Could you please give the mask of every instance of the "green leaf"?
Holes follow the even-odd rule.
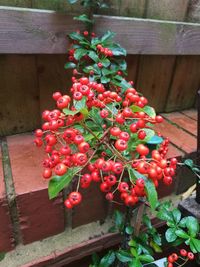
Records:
[[[1,261],[5,258],[6,254],[5,252],[0,252],[0,261]]]
[[[97,125],[102,126],[103,119],[100,117],[99,113],[99,109],[95,107],[92,107],[92,108],[89,113],[89,115],[92,119]]]
[[[132,260],[132,255],[126,251],[124,250],[118,250],[120,251],[116,252],[116,256],[120,262],[126,263],[127,262],[131,262]]]
[[[163,142],[163,138],[157,135],[155,135],[149,140],[148,140],[147,144],[152,145],[157,145],[162,143]]]
[[[68,186],[70,182],[71,182],[73,178],[81,169],[80,167],[73,167],[75,168],[68,169],[67,173],[62,176],[57,176],[51,177],[53,178],[49,181],[48,190],[49,198],[52,199],[56,197],[59,193],[61,191],[67,186]]]
[[[131,254],[135,257],[139,256],[138,255],[137,250],[136,249],[132,247],[130,250]]]
[[[192,159],[187,159],[183,162],[187,167],[192,168],[193,167],[194,163]]]
[[[150,241],[150,245],[156,253],[158,253],[162,252],[162,250],[160,246],[152,240]]]
[[[131,239],[128,244],[128,245],[132,247],[136,247],[137,243],[134,239]]]
[[[123,48],[119,45],[118,44],[114,44],[114,45],[109,47],[112,51],[114,56],[126,56],[127,52],[126,53],[126,49]]]
[[[100,259],[98,255],[96,254],[98,253],[93,253],[92,256],[92,260],[93,264],[98,265],[100,261]]]
[[[98,267],[109,267],[115,260],[115,253],[113,251],[109,251],[108,254],[107,254],[102,258]]]
[[[147,194],[147,198],[149,202],[151,208],[154,209],[156,208],[158,200],[158,197],[156,189],[154,183],[145,176],[136,171],[135,169],[131,168],[129,169],[128,170],[130,179],[135,182],[137,179],[142,178],[144,179],[145,183],[145,190]]]
[[[192,242],[193,248],[194,246],[193,251],[195,248],[196,252],[192,251],[195,253],[200,252],[200,240],[195,238],[191,238],[190,242],[190,246]]]
[[[129,108],[134,112],[142,112],[143,110],[143,109],[135,105],[131,105]]]
[[[78,113],[80,111],[73,111],[66,108],[64,108],[63,111],[65,115],[74,115]]]
[[[93,21],[89,19],[87,15],[86,14],[82,14],[82,15],[74,17],[74,20],[78,20],[83,22],[86,23],[93,24]]]
[[[76,66],[76,64],[72,62],[67,62],[64,66],[65,69],[75,68]]]
[[[108,40],[113,38],[116,34],[116,33],[109,31],[108,31],[102,36],[101,41],[104,42],[108,41]]]
[[[145,189],[147,194],[147,198],[149,202],[151,209],[155,209],[157,205],[158,199],[158,197],[156,189],[154,183],[150,180],[147,179],[145,182]]]
[[[80,60],[82,57],[88,53],[88,50],[80,48],[81,49],[76,49],[74,55],[74,56],[76,60]]]
[[[135,259],[132,259],[131,263],[127,266],[131,267],[142,267],[142,264],[138,258],[133,258]]]
[[[156,114],[155,110],[153,110],[155,109],[149,106],[145,106],[143,109],[143,113],[144,111],[149,117],[154,118],[155,118]]]
[[[134,182],[135,183],[138,178],[141,178],[141,176],[139,176],[139,173],[133,169],[132,168],[128,168],[129,177],[130,181]]]
[[[90,51],[88,55],[91,59],[97,63],[98,61],[99,63],[99,58],[97,54],[93,51]]]
[[[181,214],[180,210],[176,209],[175,208],[172,212],[173,218],[175,223],[178,224],[180,222],[181,218]]]
[[[69,34],[69,36],[72,40],[83,41],[84,39],[84,37],[78,33],[76,32],[72,32],[74,33]]]
[[[176,230],[175,228],[170,228],[166,231],[165,235],[165,239],[166,237],[167,242],[173,242],[177,239]]]
[[[134,230],[135,229],[131,226],[127,226],[125,229],[125,230],[128,235],[132,235]]]
[[[113,71],[106,68],[102,68],[101,72],[102,70],[102,75],[106,76],[112,74],[113,72]]]
[[[82,97],[82,99],[78,101],[74,100],[74,102],[73,103],[76,110],[79,111],[82,109],[86,107],[86,97],[84,97],[86,96]]]
[[[199,231],[199,225],[198,221],[195,217],[191,216],[188,216],[186,222],[186,227],[188,228],[189,234],[191,237],[195,237]]]
[[[66,0],[71,4],[73,4],[77,2],[79,0]]]
[[[105,84],[109,82],[110,82],[111,79],[107,77],[103,76],[101,78],[101,83]]]
[[[189,235],[184,231],[180,229],[179,229],[175,231],[175,234],[179,237],[183,238],[184,239],[188,239],[189,237]]]
[[[143,217],[143,223],[149,228],[147,229],[152,229],[152,226],[150,218],[145,214]]]
[[[154,261],[154,258],[150,255],[140,255],[139,257],[140,261],[144,262],[148,262],[149,263]]]
[[[123,224],[123,215],[120,211],[116,210],[115,209],[114,216],[114,221],[115,225],[119,228],[121,228],[121,227]]]
[[[101,60],[101,62],[105,68],[109,67],[110,63],[111,63],[109,59],[107,58],[105,58]],[[114,73],[113,70],[108,72],[113,73]]]
[[[152,139],[152,138],[155,134],[155,131],[151,129],[145,128],[142,129],[144,132],[145,130],[146,136],[143,141],[146,142],[147,142]]]

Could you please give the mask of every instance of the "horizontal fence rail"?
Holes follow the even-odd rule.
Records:
[[[73,17],[67,14],[54,12],[54,11],[20,8],[0,7],[0,54],[61,54],[66,52],[66,48],[69,44],[66,35],[77,29],[83,29],[83,25],[77,21],[73,21]],[[95,15],[96,25],[95,33],[101,34],[108,30],[116,32],[116,39],[122,46],[126,48],[129,54],[170,55],[196,55],[200,54],[200,24],[194,23],[190,23],[131,18],[123,17]]]

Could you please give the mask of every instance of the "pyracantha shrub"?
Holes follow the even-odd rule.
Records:
[[[35,144],[45,150],[46,156],[43,161],[43,178],[49,180],[49,197],[54,198],[66,187],[73,183],[73,189],[68,195],[64,203],[67,209],[72,209],[84,200],[80,192],[80,188],[87,190],[92,183],[97,183],[108,202],[114,202],[126,207],[127,213],[123,214],[118,211],[114,212],[114,226],[112,230],[120,232],[123,236],[122,244],[117,251],[109,251],[101,260],[97,255],[93,257],[93,263],[91,267],[121,266],[140,267],[145,263],[153,261],[153,252],[161,252],[162,241],[160,235],[152,225],[148,216],[144,215],[144,206],[150,207],[159,219],[167,222],[168,229],[165,234],[165,240],[175,246],[184,243],[190,247],[189,252],[182,249],[179,256],[174,253],[167,258],[166,266],[171,267],[180,257],[184,258],[184,263],[193,258],[193,253],[200,252],[200,243],[198,239],[199,225],[196,219],[190,216],[182,218],[179,209],[173,209],[167,204],[158,203],[157,188],[161,182],[168,186],[172,184],[178,162],[176,158],[167,159],[169,140],[156,131],[156,124],[163,123],[163,118],[155,113],[154,109],[148,105],[148,100],[135,89],[133,81],[126,81],[127,69],[125,58],[126,50],[113,41],[114,33],[109,31],[99,38],[93,32],[86,30],[82,32],[77,31],[70,34],[71,44],[67,54],[68,61],[65,66],[66,69],[72,69],[72,85],[64,95],[57,91],[52,96],[55,102],[55,109],[42,112],[43,123],[41,128],[35,131]],[[132,225],[131,220],[133,210],[137,210],[140,215],[137,228]],[[76,18],[90,24],[91,20],[84,14]],[[197,170],[196,166],[188,160],[185,165]],[[146,226],[146,232],[140,231],[141,221]],[[84,0],[83,4],[88,4],[92,1]]]

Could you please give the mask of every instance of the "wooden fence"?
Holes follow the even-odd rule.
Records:
[[[111,15],[122,15],[156,19],[186,21],[184,22],[175,22],[141,19],[110,17],[97,17],[98,22],[101,27],[97,27],[96,32],[101,33],[101,29],[109,29],[117,32],[116,40],[128,49],[129,56],[127,58],[129,69],[127,78],[134,81],[136,88],[146,96],[158,112],[180,110],[193,107],[195,103],[196,93],[200,83],[200,24],[187,22],[198,21],[198,9],[200,5],[200,1],[178,0],[152,0],[125,0],[121,1],[111,0]],[[0,5],[10,5],[67,11],[64,15],[48,11],[35,11],[2,7],[0,9],[0,71],[1,75],[0,90],[0,114],[1,118],[0,135],[5,135],[28,131],[40,126],[40,113],[43,109],[52,107],[51,93],[56,90],[66,91],[70,85],[70,74],[63,69],[66,59],[65,52],[67,44],[66,34],[77,28],[68,13],[76,12],[79,6],[69,6],[66,0],[39,1],[35,0],[11,1],[0,0]],[[105,14],[109,12],[105,10]]]

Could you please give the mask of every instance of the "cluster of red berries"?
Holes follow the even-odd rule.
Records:
[[[172,254],[168,256],[167,261],[168,262],[167,267],[173,267],[174,265],[173,263],[177,262],[177,261],[179,258],[186,263],[188,260],[192,260],[194,259],[194,255],[193,253],[189,251],[189,252],[184,249],[181,249],[179,253],[181,254],[178,257],[177,253],[172,253]],[[182,262],[181,266],[185,265]]]
[[[105,48],[100,44],[99,43],[96,47],[99,52],[104,55],[109,57],[113,56],[113,54],[112,50],[108,49],[110,48]]]
[[[70,90],[72,95],[63,95],[59,92],[53,93],[53,98],[56,102],[57,108],[53,110],[45,110],[42,115],[44,122],[41,129],[35,130],[35,144],[39,147],[43,145],[47,156],[43,162],[44,169],[43,173],[43,177],[47,179],[51,178],[53,174],[60,176],[67,175],[68,169],[78,167],[84,170],[84,174],[79,175],[77,191],[71,193],[65,203],[66,207],[71,208],[80,203],[82,199],[81,195],[78,191],[79,185],[82,189],[89,187],[92,181],[100,183],[100,190],[106,194],[106,199],[112,201],[114,197],[114,192],[119,192],[121,200],[128,206],[132,206],[138,202],[139,198],[146,196],[145,185],[145,179],[151,179],[157,188],[159,180],[161,180],[168,185],[172,183],[172,178],[175,172],[177,160],[174,158],[169,161],[164,159],[169,141],[166,138],[161,145],[160,149],[151,151],[145,143],[146,133],[145,129],[151,129],[153,124],[163,122],[162,116],[151,117],[141,109],[147,105],[148,101],[144,97],[140,96],[134,88],[128,88],[124,96],[118,87],[118,92],[108,90],[100,83],[94,82],[90,82],[86,76],[79,79],[74,79],[73,84]],[[91,116],[85,115],[78,108],[81,101],[87,111],[86,114],[90,114],[90,111],[95,108],[96,116],[99,116],[101,122],[99,126],[101,130],[100,137],[97,137],[95,133],[87,126],[87,121],[93,121]],[[128,167],[134,169],[142,176],[134,182],[128,178],[124,174]],[[92,141],[84,139],[88,134],[92,135]],[[135,107],[141,111],[135,113],[133,107]],[[110,153],[104,153],[107,149]],[[128,158],[125,156],[128,152]],[[114,109],[109,105],[113,105]]]

